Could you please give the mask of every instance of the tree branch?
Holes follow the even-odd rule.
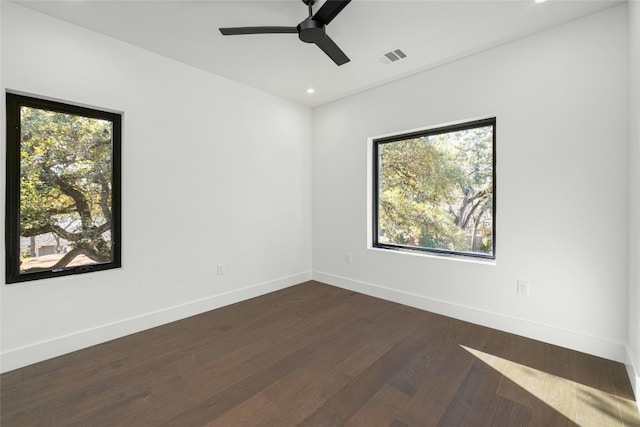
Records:
[[[47,224],[42,226],[29,229],[25,229],[21,230],[21,236],[25,237],[29,237],[49,233],[53,233],[64,238],[66,240],[74,242],[79,240],[83,237],[81,233],[71,233],[59,226],[54,224]]]
[[[106,222],[97,227],[94,232],[96,236],[99,236],[105,232],[111,229],[111,221],[106,221]]]
[[[53,270],[60,269],[65,267],[75,258],[80,255],[84,255],[93,261],[97,263],[107,262],[110,261],[110,258],[105,256],[100,255],[98,252],[92,249],[84,247],[79,247],[73,249],[62,257],[56,264],[50,267],[38,267],[25,270],[26,273],[30,272],[47,270]]]
[[[55,269],[64,267],[68,264],[76,257],[80,255],[85,255],[93,261],[100,263],[109,261],[109,258],[101,255],[96,251],[92,249],[84,247],[78,247],[73,249],[62,257],[51,269]]]
[[[464,225],[465,230],[467,226],[469,221],[473,216],[473,215],[479,206],[483,206],[485,205],[487,200],[488,200],[488,196],[485,191],[484,197],[477,199],[477,202],[473,204],[471,209],[465,220]],[[476,199],[475,197],[470,200],[472,200]]]
[[[101,185],[102,189],[101,193],[100,202],[101,209],[104,217],[107,222],[111,222],[112,219],[110,207],[108,202],[110,195],[110,191],[109,184],[102,173],[100,173],[99,178]]]
[[[92,222],[91,211],[89,204],[83,193],[79,190],[52,171],[50,167],[44,167],[40,177],[42,181],[50,183],[57,186],[62,192],[72,198],[76,206],[77,211],[80,216],[83,229],[88,230],[90,227]]]

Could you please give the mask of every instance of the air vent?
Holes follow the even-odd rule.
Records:
[[[402,59],[406,58],[406,54],[401,50],[399,49],[395,49],[393,50],[385,53],[377,57],[378,61],[379,61],[384,64],[390,64],[394,62],[396,62]]]

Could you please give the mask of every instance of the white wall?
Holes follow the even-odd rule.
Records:
[[[313,277],[319,280],[620,361],[624,361],[627,338],[627,220],[628,216],[627,59],[627,8],[625,4],[603,12],[336,102],[314,109],[313,174]],[[367,138],[491,114],[497,116],[497,255],[496,264],[402,254],[367,248],[368,188]],[[517,279],[530,280],[530,297],[516,296]],[[344,263],[346,251],[351,253],[352,263]]]
[[[2,2],[2,90],[12,90],[123,111],[123,269],[0,287],[2,332],[1,349],[3,371],[152,326],[307,280],[311,277],[311,216],[310,181],[311,113],[309,109],[37,13],[7,2]],[[5,133],[3,129],[0,164],[5,165]],[[217,263],[225,264],[225,275],[217,278],[215,272]],[[1,121],[4,125],[4,101]],[[4,278],[4,262],[0,273]]]
[[[630,373],[636,380],[632,381],[637,399],[640,393],[640,2],[636,0],[629,2],[629,124],[629,168],[630,172],[629,201],[629,319],[629,362],[633,368]]]

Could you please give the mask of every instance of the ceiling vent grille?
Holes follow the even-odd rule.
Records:
[[[377,57],[378,61],[384,64],[390,64],[398,61],[407,57],[407,56],[402,50],[398,49],[393,50],[385,53]]]

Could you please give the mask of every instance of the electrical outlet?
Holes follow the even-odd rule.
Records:
[[[518,280],[517,283],[517,294],[527,296],[529,296],[529,282],[524,280]]]
[[[224,274],[224,264],[218,264],[217,267],[217,275],[219,276],[223,276]]]
[[[345,263],[350,264],[351,262],[351,254],[347,252],[346,254],[345,252],[344,261]]]

